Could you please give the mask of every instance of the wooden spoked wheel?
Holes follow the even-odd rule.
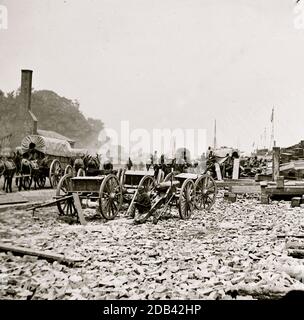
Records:
[[[148,195],[150,195],[152,191],[155,187],[155,179],[151,176],[144,176],[140,181],[140,182],[138,186],[138,190],[139,189],[143,188],[143,192],[148,193]]]
[[[79,168],[77,173],[77,177],[80,176],[85,176],[85,170],[83,168]]]
[[[64,174],[73,174],[73,169],[71,165],[68,165],[65,167]]]
[[[52,161],[50,168],[49,177],[50,183],[52,188],[56,188],[60,179],[62,175],[62,167],[60,162],[58,162],[60,161],[56,159]]]
[[[99,206],[101,215],[106,219],[110,220],[114,219],[117,215],[121,207],[123,198],[122,193],[122,188],[117,177],[113,173],[105,177],[101,185],[99,195]]]
[[[215,202],[217,193],[217,186],[215,180],[210,176],[206,174],[200,176],[195,183],[195,205],[198,210],[204,209],[208,210],[212,207]]]
[[[71,179],[72,175],[68,174],[62,177],[59,182],[57,186],[56,192],[56,196],[57,200],[60,200],[60,198],[65,198],[63,197],[72,196],[64,200],[60,201],[57,202],[57,207],[60,215],[71,216],[78,216],[77,214],[77,210],[74,204],[74,202],[71,191],[72,189],[71,183]]]
[[[195,199],[194,184],[193,180],[189,179],[186,179],[183,184],[180,191],[179,198],[179,213],[181,218],[184,219],[188,219],[191,217],[194,207]]]

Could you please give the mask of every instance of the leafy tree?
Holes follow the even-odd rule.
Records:
[[[100,131],[105,127],[101,120],[89,118],[87,120],[80,110],[80,105],[78,101],[65,98],[60,96],[53,91],[45,90],[32,91],[31,107],[38,120],[38,129],[55,131],[76,141],[76,147],[92,148],[90,147],[99,148],[98,136]],[[13,131],[22,121],[22,115],[24,111],[20,102],[20,90],[9,92],[5,97],[2,91],[0,91],[0,112],[1,116],[0,125],[0,136],[3,136],[8,133]]]

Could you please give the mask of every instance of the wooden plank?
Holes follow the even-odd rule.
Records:
[[[46,251],[34,250],[30,248],[28,248],[17,246],[9,245],[2,243],[0,243],[0,251],[5,251],[5,252],[9,251],[17,254],[26,255],[30,255],[49,260],[56,261],[63,263],[71,264],[84,261],[84,259],[82,258],[75,259],[71,258],[66,258],[64,255],[51,252],[52,251]]]
[[[294,162],[288,162],[290,163],[282,164],[280,167],[280,171],[288,171],[294,169],[295,169]]]
[[[257,186],[253,185],[255,186],[231,186],[230,189],[231,192],[237,194],[243,194],[248,193],[250,194],[261,193],[261,188],[258,184]]]
[[[288,250],[288,255],[294,257],[294,258],[303,259],[304,257],[304,250]]]
[[[280,174],[280,148],[278,147],[273,147],[273,151],[272,166],[273,170],[272,175],[273,181],[276,181]]]
[[[80,223],[83,225],[86,225],[87,223],[84,217],[83,213],[82,208],[79,197],[77,193],[73,193],[73,197],[75,206],[77,210],[78,215]]]
[[[232,179],[235,180],[239,178],[239,173],[240,159],[234,159],[233,168],[233,170]]]
[[[277,179],[276,184],[277,188],[279,188],[283,189],[284,187],[284,176],[279,176]]]
[[[284,189],[279,189],[275,187],[271,186],[269,186],[265,188],[265,193],[271,195],[279,195],[298,196],[302,196],[304,193],[304,187],[298,186],[290,186],[286,187],[285,185]]]
[[[280,238],[278,239],[283,238],[291,237],[296,238],[304,238],[304,234],[295,235],[281,234],[282,235],[277,235],[277,238]]]
[[[149,169],[149,171],[143,170],[144,171],[136,170],[126,170],[125,173],[125,175],[137,176],[141,176],[142,177],[146,175],[150,176],[154,176],[154,171],[150,171]]]
[[[88,181],[95,180],[99,181],[103,182],[102,181],[105,177],[105,175],[100,175],[102,176],[79,176],[71,178],[71,180],[76,181]]]
[[[220,167],[218,163],[215,163],[215,167],[217,178],[220,182],[222,179],[222,177]]]
[[[263,174],[256,174],[255,177],[255,181],[268,181],[272,180],[272,176]]]
[[[241,179],[234,180],[230,179],[225,179],[220,181],[216,180],[216,183],[218,187],[228,187],[237,185],[240,186],[258,186],[261,184],[253,179],[245,179],[241,178]]]

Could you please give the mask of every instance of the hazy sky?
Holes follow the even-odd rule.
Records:
[[[278,146],[284,146],[296,143],[303,139],[304,99],[304,30],[294,28],[294,0],[72,0],[0,0],[8,9],[8,30],[0,30],[0,89],[6,92],[20,87],[20,68],[33,69],[33,85],[35,89],[50,89],[67,98],[80,100],[81,109],[85,115],[102,119],[108,128],[120,128],[120,120],[129,120],[132,128],[197,128],[207,129],[209,143],[213,138],[213,121],[217,119],[217,140],[220,145],[230,145],[250,149],[253,142],[260,143],[260,137],[266,127],[269,136],[271,108],[275,106],[275,133]]]

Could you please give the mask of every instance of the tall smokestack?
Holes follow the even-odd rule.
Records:
[[[21,81],[21,93],[22,105],[25,110],[30,111],[31,111],[31,100],[32,80],[32,70],[22,70]]]

